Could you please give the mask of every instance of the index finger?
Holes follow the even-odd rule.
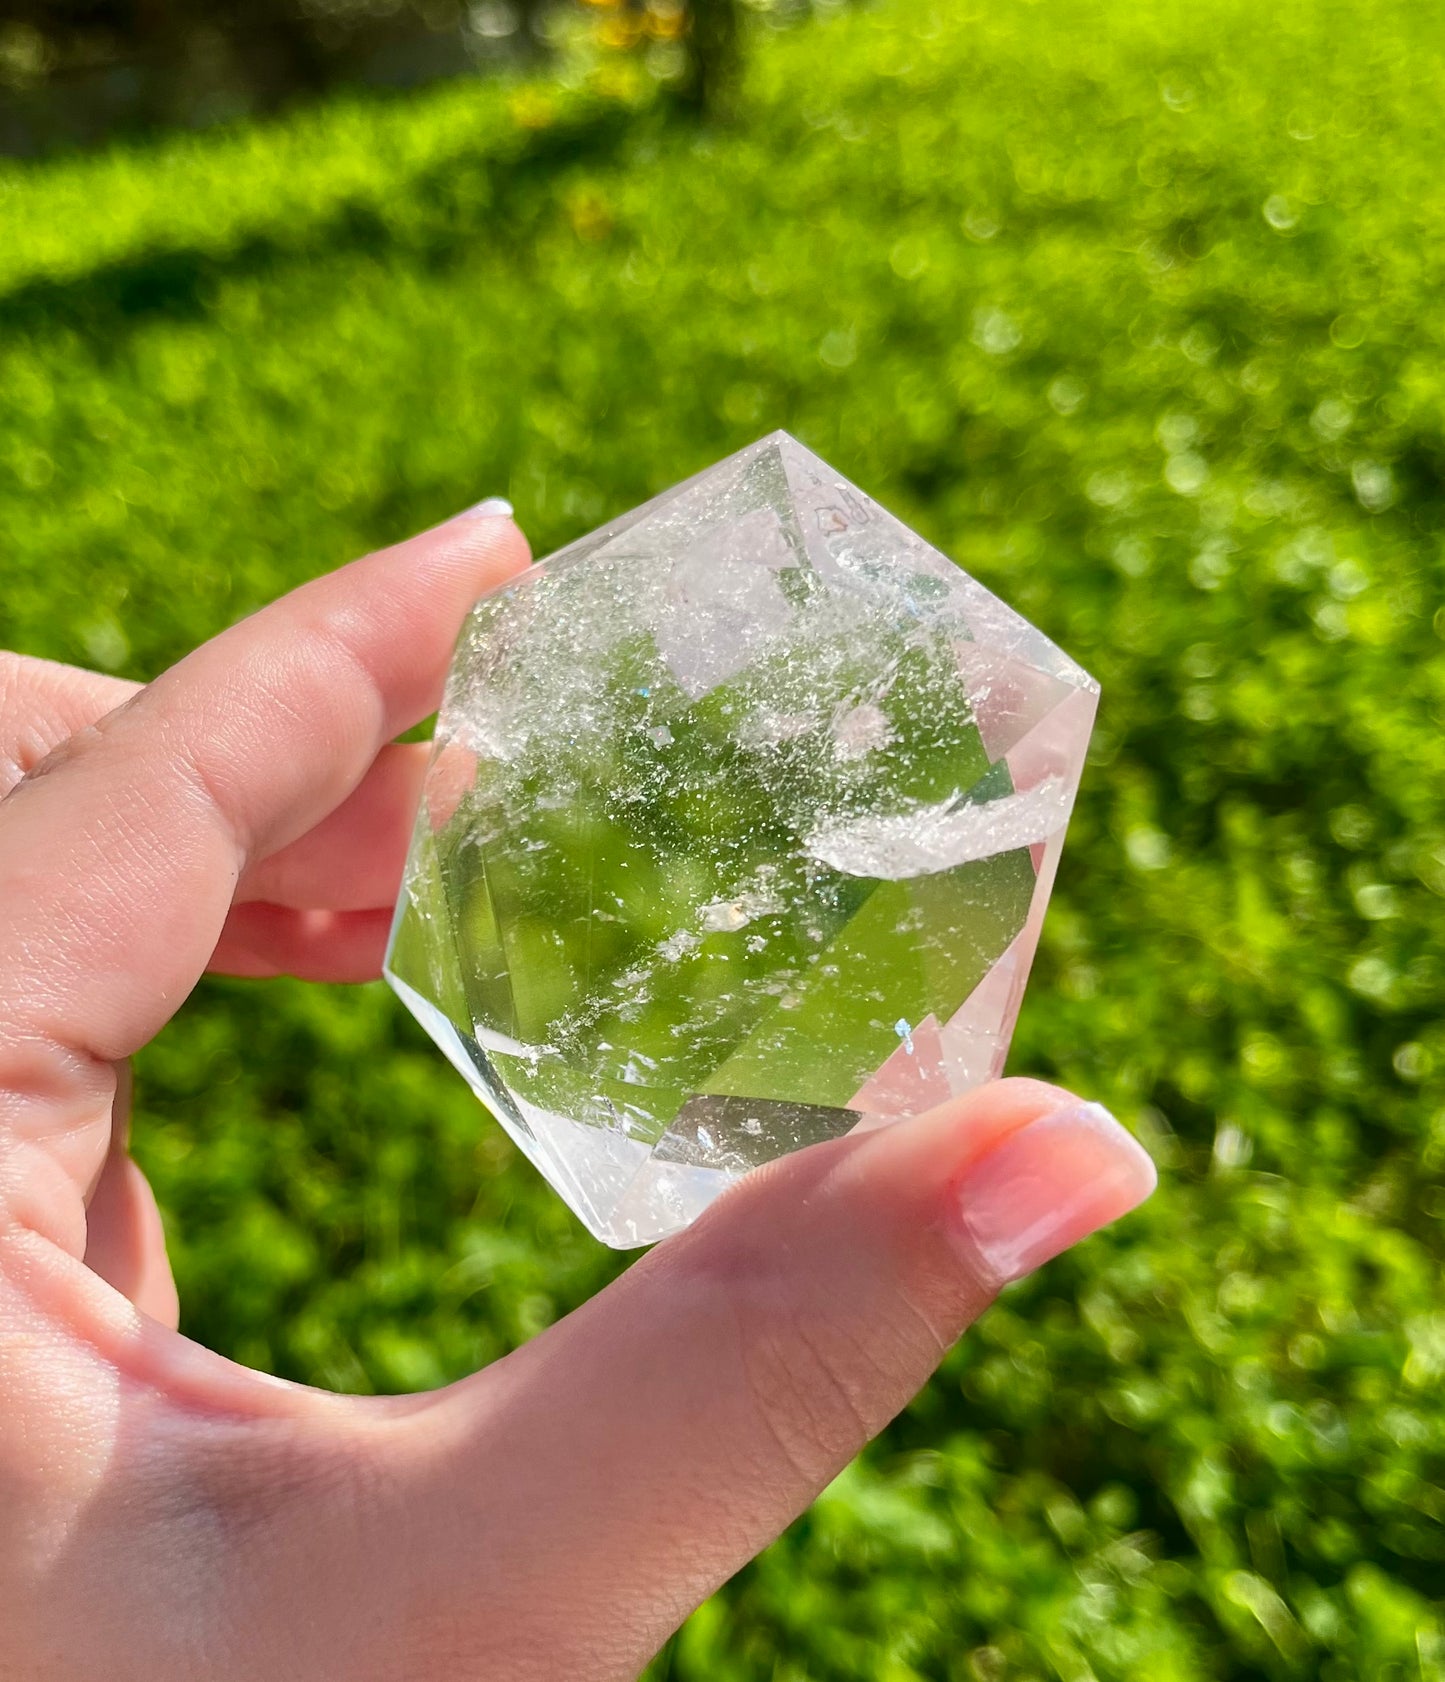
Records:
[[[459,623],[476,597],[527,563],[526,541],[508,518],[461,518],[312,581],[204,645],[94,726],[73,737],[0,803],[0,1170],[0,1225],[40,1230],[77,1256],[85,1248],[82,1194],[106,1148],[115,1064],[155,1034],[197,982],[218,939],[241,871],[316,825],[354,789],[384,744],[435,709]]]

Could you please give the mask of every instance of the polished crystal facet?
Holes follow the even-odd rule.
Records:
[[[620,1248],[647,1243],[687,1225],[734,1178],[782,1153],[928,1107],[1000,1073],[1055,870],[1096,706],[1097,685],[1040,633],[791,437],[776,433],[552,556],[477,604],[465,627],[449,680],[387,961],[391,984],[531,1160],[597,1237]]]

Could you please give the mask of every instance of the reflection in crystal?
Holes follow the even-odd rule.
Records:
[[[716,1169],[738,1175],[783,1154],[848,1133],[860,1119],[860,1113],[853,1109],[784,1103],[761,1099],[703,1095],[688,1099],[655,1149],[654,1159]]]

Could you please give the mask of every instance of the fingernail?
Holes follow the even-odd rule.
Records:
[[[457,518],[489,518],[493,517],[506,518],[512,517],[514,513],[513,505],[503,497],[496,496],[487,498],[466,510]]]
[[[997,1286],[1025,1276],[1067,1248],[1145,1201],[1157,1184],[1156,1168],[1142,1146],[1099,1104],[1080,1104],[1047,1114],[1012,1133],[977,1162],[959,1188],[959,1240]]]

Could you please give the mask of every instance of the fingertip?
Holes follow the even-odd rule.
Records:
[[[972,1164],[955,1189],[951,1228],[969,1263],[998,1287],[1028,1274],[1069,1247],[1133,1210],[1149,1197],[1157,1185],[1157,1170],[1144,1148],[1102,1105],[1075,1101],[1041,1115],[1006,1134]]]
[[[481,576],[480,594],[529,566],[532,561],[531,546],[515,519],[510,505],[500,498],[492,498],[453,517],[415,541],[426,539],[440,540],[448,550],[476,565]]]
[[[901,1274],[928,1279],[939,1303],[941,1320],[950,1319],[960,1304],[978,1303],[1144,1201],[1156,1187],[1156,1169],[1144,1149],[1105,1109],[1045,1081],[1018,1078],[987,1083],[913,1118],[868,1130],[830,1176],[830,1186],[851,1208],[852,1225],[870,1230],[894,1257]]]
[[[493,499],[465,510],[390,547],[377,550],[350,566],[367,569],[400,570],[414,585],[427,581],[453,600],[458,591],[469,604],[527,568],[533,562],[530,544],[513,516],[497,506],[503,499]]]

